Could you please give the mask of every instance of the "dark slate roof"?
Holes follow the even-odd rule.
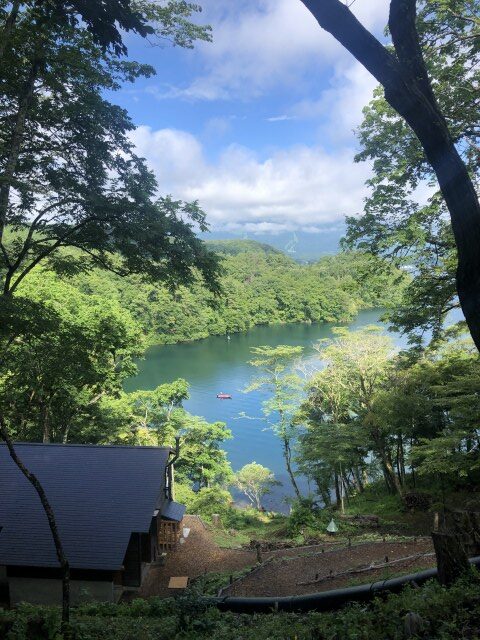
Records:
[[[37,444],[15,444],[18,454],[29,470],[36,474],[43,486],[54,511],[66,554],[72,568],[116,570],[122,566],[131,532],[148,532],[154,510],[164,494],[165,468],[171,450],[166,448],[144,447]],[[36,492],[11,459],[5,445],[0,445],[0,565],[15,565],[45,567],[57,567],[58,563],[47,520]]]
[[[185,505],[172,501],[166,501],[161,511],[161,516],[166,519],[180,522],[182,520],[185,513],[186,509]]]

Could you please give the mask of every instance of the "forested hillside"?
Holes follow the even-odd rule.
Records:
[[[297,322],[346,322],[354,318],[360,309],[393,304],[398,299],[404,277],[399,270],[380,268],[381,262],[353,252],[325,257],[312,265],[302,265],[270,246],[246,240],[234,241],[215,241],[206,244],[210,250],[220,254],[224,273],[220,280],[224,295],[216,297],[198,282],[190,288],[180,287],[172,294],[165,286],[146,283],[136,276],[122,278],[110,272],[98,270],[77,276],[71,281],[81,292],[103,296],[110,300],[117,300],[123,308],[129,311],[141,327],[149,343],[173,343],[244,331],[255,325]]]

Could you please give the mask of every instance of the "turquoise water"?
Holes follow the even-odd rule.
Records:
[[[138,375],[127,382],[125,390],[152,389],[161,384],[182,377],[190,383],[190,397],[184,406],[192,414],[205,417],[209,422],[224,421],[233,433],[233,439],[226,442],[224,446],[235,471],[250,462],[255,461],[270,468],[282,485],[265,502],[266,507],[279,509],[285,496],[292,495],[292,490],[285,472],[280,443],[262,419],[261,404],[265,396],[260,392],[242,393],[255,373],[255,368],[249,365],[251,347],[262,345],[274,346],[281,344],[304,347],[304,359],[311,362],[314,355],[313,345],[320,339],[332,337],[332,324],[290,324],[257,327],[245,333],[231,335],[230,340],[223,336],[215,336],[204,340],[183,344],[154,346],[148,349],[145,358],[138,363]],[[349,325],[352,329],[371,324],[379,324],[380,310],[362,311],[355,321]],[[218,400],[215,395],[221,391],[232,395],[232,400]],[[396,334],[391,334],[397,345],[405,342]],[[301,479],[302,490],[308,492],[307,480]],[[249,417],[241,417],[242,412]]]

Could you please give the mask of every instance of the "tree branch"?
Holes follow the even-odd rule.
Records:
[[[347,6],[338,0],[301,0],[306,7],[316,19],[321,27],[333,35],[356,59],[360,61],[371,74],[385,87],[392,85],[392,74],[397,79],[401,77],[400,68],[396,59],[356,18]]]
[[[416,0],[391,0],[389,18],[389,28],[398,58],[404,70],[409,77],[406,81],[416,83],[429,101],[436,102],[432,89],[425,64],[416,25]]]
[[[38,495],[47,518],[49,526],[55,546],[57,556],[62,572],[63,593],[62,610],[62,624],[68,624],[69,618],[69,563],[66,557],[56,523],[55,516],[44,489],[36,475],[29,471],[22,461],[19,458],[9,434],[3,416],[0,416],[0,436],[6,444],[11,458],[25,477],[31,483]]]

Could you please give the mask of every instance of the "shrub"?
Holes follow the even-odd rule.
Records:
[[[153,599],[146,601],[136,600],[130,605],[96,604],[83,606],[72,611],[72,630],[74,640],[313,640],[403,640],[405,636],[405,618],[410,612],[422,619],[422,631],[419,637],[446,640],[480,637],[480,580],[477,572],[473,571],[448,589],[433,581],[420,588],[406,587],[402,593],[376,599],[370,606],[353,604],[335,612],[279,613],[248,615],[235,615],[231,613],[221,613],[206,600],[189,593],[174,599]],[[0,611],[1,640],[59,640],[60,612],[58,608],[36,607],[23,605],[14,611]]]
[[[404,500],[405,506],[409,509],[415,510],[426,511],[428,510],[432,502],[432,498],[430,494],[414,491],[404,494]]]
[[[227,491],[217,487],[215,488],[203,488],[196,494],[190,505],[192,513],[194,513],[209,518],[216,513],[225,516],[231,508],[232,500],[232,495]]]
[[[319,510],[312,498],[300,498],[302,499],[297,499],[292,502],[292,509],[289,517],[288,526],[289,534],[293,536],[297,534],[303,529],[307,527],[315,527]]]

